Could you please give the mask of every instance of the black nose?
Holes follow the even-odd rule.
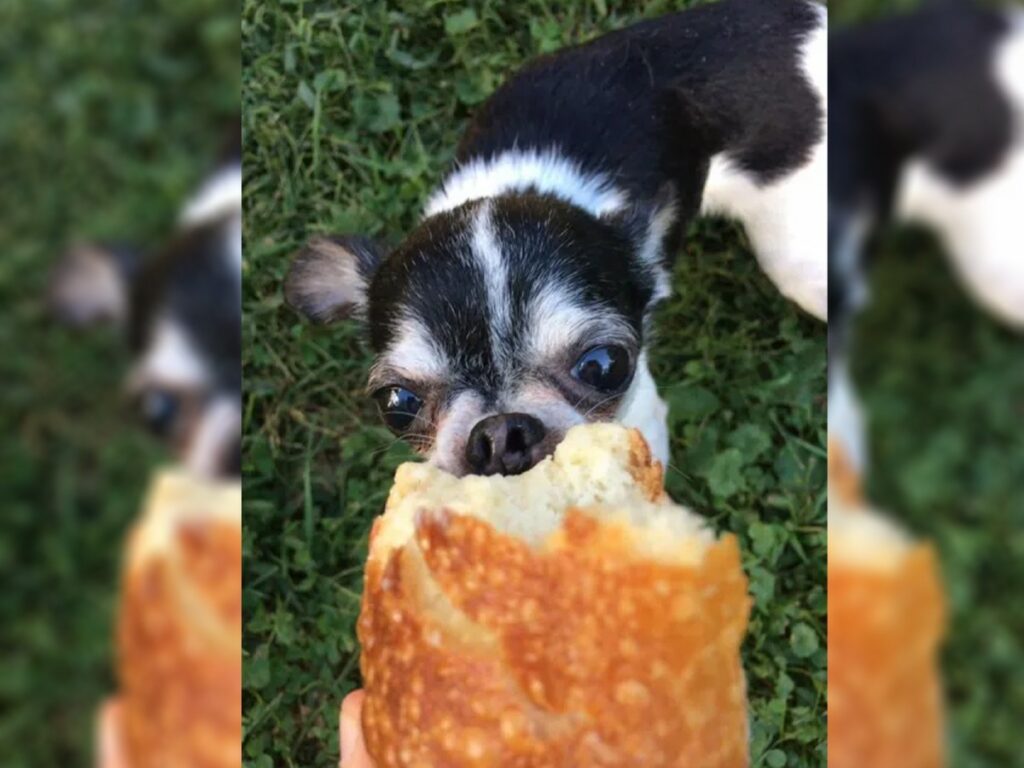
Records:
[[[526,471],[544,457],[543,442],[546,432],[544,425],[537,418],[521,413],[509,413],[490,416],[478,422],[471,431],[464,455],[472,473],[483,475],[515,475]]]

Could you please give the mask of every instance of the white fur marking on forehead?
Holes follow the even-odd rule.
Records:
[[[562,353],[582,335],[584,329],[593,317],[593,311],[583,306],[577,294],[565,285],[554,283],[544,286],[532,300],[529,313],[529,333],[527,337],[531,346],[531,359],[542,360]]]
[[[407,314],[399,321],[394,334],[394,340],[381,357],[379,364],[404,373],[412,380],[437,380],[446,378],[449,370],[447,359],[443,350],[436,344],[425,325],[419,319]]]
[[[532,189],[545,194],[552,194],[585,210],[598,217],[621,210],[627,202],[623,192],[615,188],[604,175],[584,173],[578,164],[555,149],[508,150],[488,160],[475,159],[450,174],[426,204],[425,215],[429,216],[456,208],[469,201],[497,196],[507,192]]]
[[[226,215],[241,212],[242,200],[242,170],[240,165],[233,165],[219,171],[205,182],[194,197],[187,203],[182,212],[179,223],[184,227],[199,226]]]
[[[131,387],[135,389],[156,383],[165,386],[196,388],[206,386],[209,382],[209,374],[200,354],[181,326],[167,318],[161,318],[156,324],[147,349],[131,377]]]
[[[564,354],[568,348],[580,341],[584,336],[612,332],[618,336],[632,335],[632,331],[614,314],[584,303],[578,292],[563,283],[553,282],[544,285],[532,299],[529,307],[526,339],[530,345],[530,359],[536,361]]]
[[[488,309],[489,329],[492,351],[496,360],[503,360],[506,344],[511,332],[509,284],[507,265],[493,228],[493,220],[491,204],[487,201],[475,214],[471,234],[473,255],[481,271],[484,281]]]

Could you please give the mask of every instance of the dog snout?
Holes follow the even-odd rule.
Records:
[[[514,475],[522,473],[531,468],[546,455],[544,447],[547,431],[543,423],[535,417],[522,413],[508,413],[489,416],[479,421],[472,429],[466,447],[466,460],[471,473],[482,475]]]

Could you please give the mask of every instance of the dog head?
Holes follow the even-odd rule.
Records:
[[[177,231],[164,246],[151,255],[126,246],[82,245],[71,248],[58,263],[50,282],[49,303],[56,317],[76,329],[111,323],[125,332],[135,360],[126,377],[126,391],[145,425],[171,446],[179,462],[204,475],[235,475],[240,472],[241,384],[241,178],[239,165],[230,163],[209,180],[185,209]]]
[[[606,215],[594,215],[555,196],[526,192],[474,200],[427,217],[397,249],[387,255],[368,239],[352,237],[315,238],[294,259],[284,287],[288,303],[316,322],[327,323],[353,316],[364,319],[376,357],[368,382],[386,424],[435,463],[454,474],[517,474],[549,454],[571,426],[584,422],[616,419],[641,382],[649,381],[642,347],[652,306],[669,292],[662,245],[675,213],[669,198],[641,209],[620,207]]]

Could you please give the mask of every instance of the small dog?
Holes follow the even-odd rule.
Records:
[[[552,451],[569,427],[590,420],[614,420],[641,430],[661,463],[669,459],[665,407],[650,376],[644,344],[653,307],[670,293],[671,256],[680,248],[687,225],[698,213],[725,214],[741,221],[762,267],[782,293],[822,320],[827,310],[825,119],[826,101],[826,14],[823,6],[804,0],[725,0],[646,22],[531,62],[490,97],[471,121],[458,149],[456,166],[429,200],[421,224],[390,255],[365,237],[316,237],[294,259],[284,285],[287,303],[322,324],[355,315],[365,320],[377,358],[369,378],[386,424],[441,467],[456,475],[521,473]]]
[[[892,217],[925,224],[937,233],[963,285],[979,304],[1008,325],[1024,329],[1024,234],[1020,220],[1024,202],[1024,13],[986,9],[957,1],[931,4],[920,11],[846,29],[831,36],[829,47],[830,80],[829,233],[829,432],[861,472],[867,460],[862,416],[849,374],[850,330],[855,314],[866,303],[866,243],[877,226]]]
[[[53,313],[68,326],[82,329],[106,323],[122,327],[137,359],[125,383],[147,426],[171,445],[180,463],[203,476],[235,476],[240,473],[241,427],[241,151],[239,133],[231,142],[217,168],[184,207],[176,233],[164,247],[147,257],[139,249],[121,245],[81,245],[71,248],[58,263],[50,282],[49,301]]]

